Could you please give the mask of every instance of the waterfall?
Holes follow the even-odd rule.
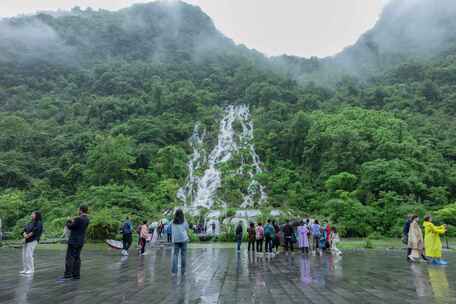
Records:
[[[240,106],[229,106],[225,109],[223,117],[219,125],[219,131],[216,145],[211,151],[208,157],[204,147],[205,131],[201,134],[199,122],[196,125],[189,143],[193,151],[190,159],[188,163],[188,175],[186,183],[178,192],[178,198],[183,201],[186,207],[196,211],[198,207],[212,208],[217,201],[217,190],[221,187],[222,175],[219,168],[221,164],[231,160],[234,156],[241,151],[248,151],[249,159],[245,160],[241,153],[241,167],[233,174],[240,174],[249,177],[249,184],[247,190],[240,205],[243,209],[255,206],[255,200],[259,204],[263,203],[267,198],[264,188],[255,178],[257,174],[262,172],[260,159],[256,153],[253,141],[253,124],[250,117],[248,106],[242,105]],[[238,132],[233,128],[233,122],[238,121],[242,127],[242,131]],[[201,177],[197,176],[195,173],[198,169],[206,167],[205,171]],[[227,203],[219,201],[221,203]]]
[[[259,183],[255,178],[255,175],[262,173],[262,170],[260,166],[260,159],[255,150],[253,142],[253,124],[250,117],[250,113],[248,107],[244,105],[239,106],[238,115],[239,113],[239,120],[242,126],[242,132],[240,135],[240,141],[244,148],[248,149],[251,160],[253,164],[253,169],[248,170],[247,174],[248,174],[250,178],[250,182],[248,188],[248,193],[244,197],[243,203],[241,204],[241,208],[249,208],[254,207],[254,199],[256,194],[259,193],[259,204],[263,203],[267,198],[266,194],[264,190],[264,186]],[[245,161],[246,160],[242,159],[242,164],[239,170],[239,173],[243,174],[245,169]]]
[[[199,181],[199,177],[195,175],[195,171],[202,167],[203,163],[205,162],[206,154],[204,149],[204,145],[205,131],[200,134],[200,124],[196,123],[191,137],[189,140],[190,147],[192,148],[192,154],[187,164],[188,174],[186,183],[183,187],[179,189],[177,193],[177,197],[186,204],[191,203],[195,194],[196,190],[194,186]]]

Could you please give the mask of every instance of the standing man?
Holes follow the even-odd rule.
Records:
[[[212,231],[212,235],[215,235],[216,227],[216,226],[215,222],[213,222],[211,223]]]
[[[264,227],[265,247],[265,253],[270,253],[268,254],[272,255],[273,239],[275,234],[275,231],[273,226],[271,223],[271,219],[268,219],[267,223]]]
[[[288,254],[289,247],[292,253],[293,251],[293,236],[294,232],[289,220],[287,220],[287,222],[283,229],[284,238],[285,250]]]
[[[131,245],[132,241],[132,231],[133,227],[131,222],[128,216],[127,217],[125,221],[122,226],[123,245],[122,255],[127,256],[128,256],[128,251]]]
[[[243,223],[241,219],[238,224],[235,231],[237,246],[237,251],[240,252],[241,245],[243,234]]]
[[[70,237],[69,237],[67,250],[65,262],[65,268],[64,279],[80,280],[80,273],[81,261],[80,256],[85,240],[85,236],[87,228],[89,224],[88,211],[88,206],[82,205],[79,209],[79,216],[75,218],[66,225],[70,231]]]

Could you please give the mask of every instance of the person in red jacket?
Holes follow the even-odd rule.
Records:
[[[331,232],[331,228],[329,224],[329,222],[326,226],[326,248],[331,248],[331,236],[330,238]]]

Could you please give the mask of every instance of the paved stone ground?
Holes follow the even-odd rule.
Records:
[[[20,250],[10,249],[0,249],[0,303],[32,303],[36,304],[65,303],[268,303],[402,303],[456,303],[456,255],[449,256],[450,266],[438,267],[421,264],[408,264],[400,252],[347,252],[343,257],[319,256],[304,257],[299,254],[278,256],[270,259],[262,257],[249,257],[245,250],[238,255],[232,248],[189,248],[187,274],[183,277],[172,278],[170,274],[170,259],[171,249],[152,249],[144,258],[133,255],[123,259],[117,253],[86,250],[83,254],[82,280],[56,283],[55,279],[62,275],[64,251],[38,250],[36,256],[37,271],[33,277],[24,277],[17,274],[20,269]]]

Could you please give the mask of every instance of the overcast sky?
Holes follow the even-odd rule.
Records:
[[[314,56],[322,57],[336,54],[345,47],[356,42],[359,36],[375,24],[384,5],[389,0],[185,0],[186,2],[200,6],[214,21],[218,29],[236,42],[245,44],[248,48],[254,48],[268,55],[288,54],[307,57]],[[110,9],[115,10],[135,3],[148,2],[137,0],[0,0],[0,16],[7,17],[23,14],[29,14],[41,10],[69,9],[75,6]]]

